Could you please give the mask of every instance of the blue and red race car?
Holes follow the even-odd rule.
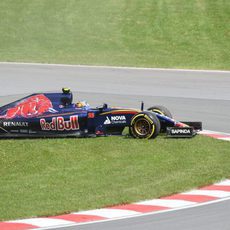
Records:
[[[160,132],[167,132],[167,136],[178,137],[193,137],[202,127],[201,122],[180,122],[173,119],[171,114],[164,106],[154,106],[145,111],[143,102],[140,110],[136,109],[110,107],[106,104],[100,107],[92,108],[85,102],[73,103],[73,95],[69,88],[63,88],[61,93],[45,93],[33,94],[4,106],[0,107],[0,137],[5,138],[10,137],[14,138],[19,137],[64,137],[75,136],[77,137],[98,136],[121,135],[125,127],[129,127],[129,134],[135,138],[156,138]]]

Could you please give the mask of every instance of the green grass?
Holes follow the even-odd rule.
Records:
[[[230,22],[230,0],[224,0],[118,0],[33,0],[0,0],[0,61],[36,62],[109,65],[156,67],[194,68],[211,69],[230,69],[230,32],[229,28]]]
[[[151,140],[136,140],[131,138],[119,137],[76,139],[46,139],[24,140],[0,140],[0,212],[0,220],[4,220],[37,216],[53,215],[73,211],[84,210],[160,197],[187,190],[217,181],[230,176],[230,153],[229,149],[230,143],[206,137],[198,136],[192,139],[169,139],[162,137]]]

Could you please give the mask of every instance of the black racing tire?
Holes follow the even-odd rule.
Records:
[[[148,107],[148,111],[152,111],[152,112],[160,114],[166,116],[170,118],[174,118],[173,117],[170,111],[165,107],[160,105],[155,105],[157,106],[153,106],[149,108]],[[160,122],[161,124],[161,132],[164,133],[166,132],[167,128],[166,124],[164,122]]]
[[[129,130],[130,135],[135,138],[145,139],[156,138],[158,135],[160,131],[160,122],[154,113],[148,112],[141,112],[137,114],[132,117],[130,125]]]
[[[164,115],[168,117],[173,118],[173,117],[170,111],[165,107],[160,105],[155,105],[157,106],[153,106],[147,109],[149,111],[150,111],[160,114]]]

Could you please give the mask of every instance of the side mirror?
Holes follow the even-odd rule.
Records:
[[[101,114],[105,109],[109,108],[108,107],[108,104],[105,103],[101,106],[97,107],[97,110],[98,108]]]
[[[144,109],[144,102],[142,100],[141,105],[141,111],[145,110]]]

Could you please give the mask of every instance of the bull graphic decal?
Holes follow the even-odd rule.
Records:
[[[39,94],[30,97],[24,100],[19,102],[16,106],[8,109],[7,110],[5,115],[0,116],[0,118],[6,119],[21,118],[31,118],[39,116],[45,113],[46,112],[52,112],[52,113],[56,112],[53,108],[53,106],[50,100],[43,94]]]

